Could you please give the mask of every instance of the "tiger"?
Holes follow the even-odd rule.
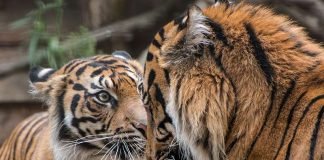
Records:
[[[111,55],[99,55],[91,57],[73,60],[57,70],[50,68],[33,67],[29,75],[32,88],[32,94],[44,101],[49,107],[47,112],[37,113],[19,124],[2,146],[0,150],[0,160],[6,160],[107,160],[113,159],[118,160],[130,159],[135,160],[142,160],[144,156],[144,149],[146,141],[146,112],[142,102],[139,89],[141,89],[143,73],[141,65],[137,61],[133,60],[127,52],[123,51],[116,51]]]
[[[252,160],[284,159],[313,160],[324,159],[324,50],[322,46],[311,39],[301,27],[287,17],[275,13],[270,9],[260,5],[250,4],[246,2],[230,3],[226,1],[217,3],[204,9],[194,6],[190,7],[186,13],[165,25],[154,37],[148,49],[144,70],[143,95],[142,99],[148,115],[146,156],[148,160],[165,159],[176,159],[174,151],[180,150],[182,155],[179,159],[210,160],[223,160],[254,159]]]

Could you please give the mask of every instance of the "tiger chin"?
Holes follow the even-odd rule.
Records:
[[[32,89],[32,93],[37,97],[46,102],[49,108],[47,113],[39,113],[32,116],[20,124],[16,128],[0,150],[0,160],[106,160],[143,159],[146,137],[145,133],[146,127],[146,113],[140,97],[139,90],[142,84],[142,70],[140,64],[131,58],[127,52],[117,51],[110,55],[100,55],[83,59],[73,60],[58,70],[36,67],[30,70],[30,78]]]
[[[234,4],[223,1],[202,10],[197,7],[193,7],[185,14],[165,25],[155,36],[149,48],[144,71],[144,87],[143,100],[148,112],[148,128],[147,159],[162,159],[177,156],[172,150],[178,150],[174,142],[178,141],[180,148],[184,151],[178,159],[215,160],[260,159],[264,160],[273,159],[324,159],[324,50],[320,45],[312,41],[301,28],[283,16],[277,15],[267,8],[244,3]]]

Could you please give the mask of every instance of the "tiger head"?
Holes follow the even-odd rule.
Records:
[[[265,111],[274,98],[275,84],[279,84],[285,90],[299,74],[306,73],[318,66],[318,58],[313,58],[323,51],[305,36],[304,32],[285,17],[276,15],[270,10],[260,6],[255,6],[243,3],[232,5],[221,2],[202,10],[194,6],[185,14],[165,25],[155,36],[149,48],[144,69],[144,84],[143,101],[148,114],[147,145],[147,159],[158,159],[173,158],[178,155],[179,149],[175,143],[178,139],[179,146],[184,147],[186,157],[195,156],[194,159],[226,159],[226,152],[237,142],[236,139],[242,137],[247,138],[256,133],[257,123],[264,119]],[[240,145],[246,145],[249,143],[236,143]],[[243,146],[244,150],[249,146]]]
[[[141,100],[139,92],[142,86],[142,72],[140,64],[131,58],[128,53],[122,51],[118,51],[110,55],[100,55],[83,59],[77,59],[70,62],[58,70],[36,67],[31,70],[30,75],[30,79],[33,93],[47,103],[49,107],[49,122],[51,129],[51,143],[53,147],[55,159],[109,159],[113,158],[118,159],[142,159],[146,138],[145,132],[146,128],[146,113]]]

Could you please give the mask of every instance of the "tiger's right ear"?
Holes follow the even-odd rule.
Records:
[[[36,94],[42,94],[44,90],[48,87],[48,82],[47,82],[49,78],[55,71],[55,70],[51,68],[33,67],[32,67],[29,73],[29,77],[31,84],[32,89],[31,93]]]
[[[50,76],[55,72],[55,70],[51,68],[44,68],[40,67],[36,66],[38,67],[32,67],[29,73],[29,76],[30,80],[32,83],[43,82],[47,81]]]

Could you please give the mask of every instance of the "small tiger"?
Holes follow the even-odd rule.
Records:
[[[146,141],[146,113],[138,89],[141,89],[142,81],[142,69],[139,63],[131,59],[129,53],[122,51],[117,51],[110,55],[100,55],[83,59],[77,59],[70,62],[58,70],[36,67],[31,70],[30,75],[30,79],[32,88],[32,93],[46,102],[49,107],[48,113],[37,113],[19,124],[8,139],[4,143],[0,150],[0,160],[101,160],[112,159],[116,160],[127,159],[142,160],[144,155],[144,149]]]
[[[303,30],[284,16],[277,15],[265,7],[252,5],[245,3],[232,4],[220,2],[203,10],[194,6],[184,15],[172,21],[163,27],[155,36],[149,48],[144,71],[144,85],[143,101],[148,113],[147,146],[147,159],[162,159],[174,157],[175,139],[179,142],[184,158],[197,160],[248,159],[258,160],[279,159],[317,160],[324,159],[324,50],[320,45],[312,41]]]

